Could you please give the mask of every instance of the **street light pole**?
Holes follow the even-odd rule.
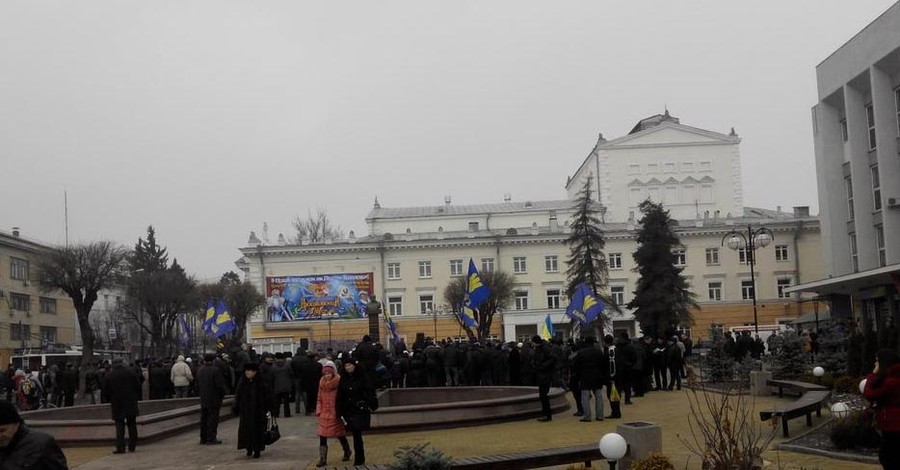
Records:
[[[752,226],[748,225],[746,235],[740,232],[733,230],[722,237],[722,245],[724,246],[727,238],[729,248],[735,251],[744,249],[747,262],[750,268],[751,280],[751,296],[753,308],[755,334],[759,336],[759,327],[756,290],[755,281],[755,249],[767,246],[774,240],[774,235],[772,231],[765,227],[760,227],[753,231]]]

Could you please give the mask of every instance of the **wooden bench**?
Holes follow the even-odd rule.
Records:
[[[795,392],[800,396],[810,391],[828,391],[829,388],[821,385],[804,382],[787,380],[776,380],[770,379],[766,381],[766,386],[777,387],[778,389],[778,396],[783,398],[784,390],[787,389]]]
[[[452,459],[451,468],[459,470],[517,470],[537,468],[574,463],[584,463],[585,467],[591,468],[591,462],[595,460],[605,460],[596,443],[592,444],[522,452],[456,459]],[[331,467],[337,470],[386,470],[388,465],[365,465],[361,466],[347,466]],[[630,449],[626,455],[630,454]]]
[[[814,390],[805,392],[800,398],[791,403],[777,406],[771,410],[760,411],[760,417],[763,422],[776,417],[781,419],[783,435],[785,438],[789,436],[788,421],[791,419],[806,415],[806,423],[808,427],[812,427],[812,412],[816,413],[817,417],[821,417],[821,411],[822,405],[830,396],[831,392],[827,390]]]

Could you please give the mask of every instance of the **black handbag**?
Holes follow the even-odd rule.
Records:
[[[369,411],[363,411],[361,410],[354,413],[353,415],[346,417],[346,423],[345,427],[350,431],[364,431],[370,429],[371,423],[371,415]]]
[[[279,429],[276,418],[274,416],[270,416],[269,424],[264,436],[264,441],[265,445],[270,445],[276,442],[280,439],[281,435]]]

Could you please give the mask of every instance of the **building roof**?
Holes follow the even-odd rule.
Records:
[[[654,127],[664,122],[672,122],[676,124],[680,123],[679,119],[670,115],[668,110],[666,109],[664,114],[657,114],[643,119],[638,122],[629,133],[629,135]]]
[[[388,208],[377,205],[372,209],[366,217],[367,222],[374,219],[417,218],[421,217],[454,216],[475,215],[501,213],[516,213],[541,212],[555,210],[563,211],[572,209],[576,203],[567,199],[562,200],[509,202],[488,204],[458,205],[447,204],[442,206],[428,206]]]

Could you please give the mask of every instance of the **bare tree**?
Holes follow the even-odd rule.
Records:
[[[84,373],[93,358],[95,335],[90,320],[90,314],[100,290],[114,286],[122,279],[128,252],[123,248],[112,242],[106,241],[95,242],[54,248],[41,257],[38,263],[38,283],[44,291],[62,290],[72,299],[75,308],[83,345],[81,363],[82,376],[80,380],[83,385]]]
[[[459,317],[458,312],[462,309],[467,287],[467,278],[463,277],[454,278],[447,286],[444,291],[444,299],[451,307],[460,325],[467,333],[470,339],[482,339],[490,335],[491,328],[494,316],[498,311],[506,308],[513,296],[514,279],[508,274],[501,271],[489,271],[479,273],[483,283],[490,290],[490,296],[475,312],[476,320],[478,324],[477,328],[473,330],[465,325]]]
[[[315,214],[309,211],[306,219],[302,219],[299,215],[295,217],[292,224],[296,232],[294,239],[295,244],[300,244],[305,241],[312,243],[322,243],[327,239],[344,238],[344,230],[338,225],[334,225],[329,216],[326,209],[318,207]]]

